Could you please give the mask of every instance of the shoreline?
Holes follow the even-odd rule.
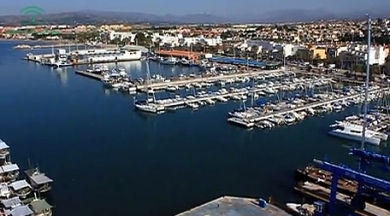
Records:
[[[71,43],[75,43],[74,41],[68,40],[40,40],[24,39],[12,39],[0,38],[0,42],[21,42],[38,43],[48,43],[57,44],[61,44],[66,43],[64,44]],[[22,45],[21,43],[20,45]]]

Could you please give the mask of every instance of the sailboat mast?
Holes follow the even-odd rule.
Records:
[[[283,64],[284,72],[286,72],[286,58],[285,49],[285,45],[283,45]]]
[[[361,149],[364,150],[366,137],[367,118],[368,110],[368,96],[369,80],[370,74],[369,76],[370,70],[370,59],[371,39],[371,20],[370,16],[368,16],[367,33],[367,46],[366,73],[365,88],[364,105],[363,110],[364,108],[364,115],[363,113],[364,121],[363,125],[362,136]]]
[[[146,86],[146,91],[148,91],[149,84],[150,80],[150,76],[149,63],[149,59],[147,59],[146,64],[147,68],[146,79],[146,83],[145,88]]]

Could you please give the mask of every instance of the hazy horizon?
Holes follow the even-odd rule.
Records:
[[[97,0],[93,1],[87,0],[84,1],[76,0],[61,1],[54,3],[47,0],[36,0],[32,1],[22,0],[18,0],[17,2],[13,1],[4,2],[0,10],[0,15],[18,15],[22,13],[23,8],[30,6],[36,6],[42,8],[47,13],[67,12],[85,10],[107,11],[120,12],[137,12],[161,15],[171,14],[174,15],[182,15],[198,13],[204,13],[222,16],[243,16],[247,14],[262,14],[280,10],[293,9],[320,10],[329,11],[335,13],[349,13],[357,11],[366,11],[382,7],[385,2],[377,0],[373,0],[369,2],[361,0],[346,0],[342,1],[332,0],[321,2],[305,0],[286,1],[282,0],[263,1],[259,0],[243,0],[239,1],[225,0],[215,0],[212,2],[203,0],[193,1],[180,1],[172,3],[168,2],[160,2],[148,0],[138,1],[132,0],[126,1],[112,0],[114,1]]]

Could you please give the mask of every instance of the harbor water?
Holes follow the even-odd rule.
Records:
[[[133,110],[133,97],[122,93],[104,89],[101,82],[76,75],[73,68],[56,69],[20,60],[28,51],[13,50],[14,42],[0,42],[0,137],[11,146],[12,160],[23,169],[28,168],[28,160],[37,165],[55,181],[48,201],[55,206],[54,215],[58,216],[119,215],[152,216],[157,215],[166,216],[173,215],[200,204],[224,195],[267,198],[271,196],[279,202],[297,202],[301,200],[293,191],[294,184],[293,173],[294,169],[307,165],[315,158],[321,159],[325,157],[333,161],[355,165],[357,160],[347,154],[350,143],[328,136],[328,126],[336,120],[357,111],[357,107],[352,107],[342,112],[327,114],[323,117],[311,117],[295,125],[277,128],[267,131],[256,129],[250,131],[230,125],[226,121],[227,113],[240,105],[234,102],[201,108],[197,112],[186,109],[157,116],[141,114]],[[177,66],[161,66],[156,63],[151,63],[151,73],[157,73],[168,76],[194,72],[197,68],[184,68]],[[144,62],[121,63],[133,77],[145,75],[147,69]],[[390,156],[390,151],[385,145],[373,149]],[[50,52],[50,50],[41,50],[38,52]]]

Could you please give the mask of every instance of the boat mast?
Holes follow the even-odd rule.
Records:
[[[146,61],[147,70],[146,77],[146,83],[145,83],[147,98],[147,103],[149,103],[149,95],[150,91],[149,93],[150,76],[151,76],[150,73],[149,63],[150,61],[148,58]],[[155,96],[153,90],[151,90],[153,99],[153,102],[155,102],[156,98],[155,100]]]
[[[368,17],[367,23],[368,21],[367,28],[367,41],[366,68],[366,77],[364,91],[365,89],[364,103],[364,107],[363,105],[364,110],[363,117],[364,121],[363,126],[362,133],[361,150],[364,150],[365,148],[366,132],[367,123],[368,103],[368,92],[369,84],[370,62],[370,58],[371,38],[371,19],[369,15],[367,15]]]
[[[250,78],[252,79],[251,90],[251,107],[253,107],[254,103],[254,93],[255,95],[254,86],[254,81],[255,77],[253,76]],[[248,74],[249,70],[248,72],[249,68],[249,58],[247,53],[246,62],[246,71]]]

